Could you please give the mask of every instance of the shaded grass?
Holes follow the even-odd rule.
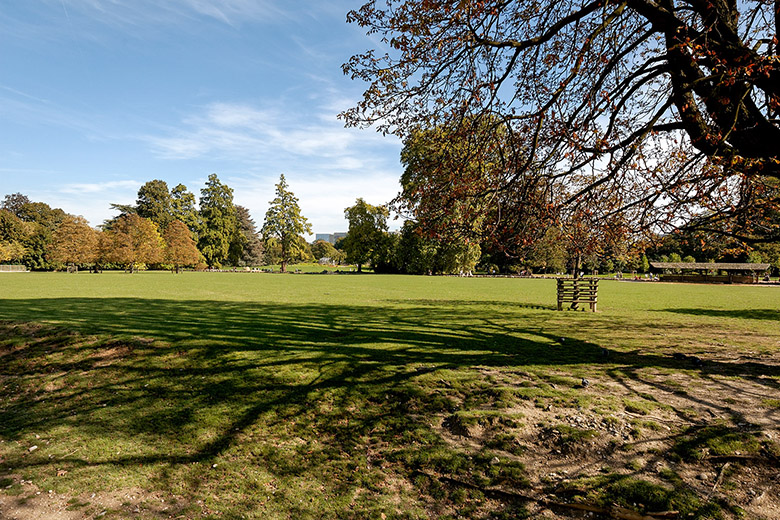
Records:
[[[164,491],[180,499],[184,513],[310,518],[328,516],[425,518],[434,515],[487,516],[489,507],[481,497],[419,476],[421,471],[447,474],[483,486],[525,487],[529,484],[524,464],[503,458],[503,452],[522,456],[523,449],[510,434],[494,436],[482,450],[465,451],[447,443],[433,425],[453,413],[467,422],[506,415],[506,410],[528,399],[558,406],[616,408],[621,402],[610,396],[581,396],[576,388],[582,376],[594,382],[649,380],[649,374],[685,372],[698,379],[712,373],[737,378],[755,378],[769,390],[777,391],[780,371],[755,359],[738,363],[710,361],[703,367],[683,366],[668,353],[701,349],[769,349],[777,339],[776,324],[762,318],[750,319],[751,308],[762,309],[772,294],[765,288],[699,287],[604,283],[600,314],[553,312],[554,281],[362,276],[294,276],[216,273],[104,275],[34,274],[1,279],[0,320],[5,320],[0,336],[0,453],[0,475],[21,475],[43,488],[69,493],[134,486]],[[621,403],[641,414],[660,407],[651,394],[637,394]],[[714,311],[731,305],[740,315],[690,311],[692,301],[705,302]]]

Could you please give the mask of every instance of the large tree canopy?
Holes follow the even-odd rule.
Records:
[[[780,27],[780,0],[660,0],[466,1],[430,0],[370,1],[347,18],[382,37],[388,52],[370,51],[353,57],[344,67],[346,73],[370,83],[361,102],[343,115],[349,125],[375,125],[406,138],[419,128],[451,127],[452,142],[468,142],[475,156],[500,157],[499,172],[480,194],[485,197],[504,192],[520,192],[559,209],[577,207],[606,216],[618,210],[630,213],[630,222],[639,227],[681,222],[694,215],[708,215],[713,221],[777,199],[776,182],[780,175],[780,68],[777,52]],[[471,173],[466,170],[451,174],[462,177]]]
[[[83,217],[70,215],[65,217],[60,225],[52,234],[52,240],[47,249],[48,255],[51,261],[59,263],[88,264],[95,264],[98,260],[98,252],[99,232],[91,227]]]
[[[149,219],[145,219],[134,213],[119,216],[111,228],[105,231],[105,237],[103,243],[105,258],[108,262],[125,265],[131,273],[141,264],[155,264],[163,262],[164,242],[158,231],[157,225]]]

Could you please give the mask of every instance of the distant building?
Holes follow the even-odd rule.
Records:
[[[315,235],[315,240],[323,240],[328,242],[334,244],[339,240],[347,236],[347,232],[334,232],[336,233],[329,234],[319,233]]]

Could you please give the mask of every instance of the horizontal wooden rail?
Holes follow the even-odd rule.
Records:
[[[568,303],[570,309],[579,310],[579,304],[588,304],[592,312],[597,312],[598,278],[557,278],[557,306],[559,311],[563,310],[564,304]]]

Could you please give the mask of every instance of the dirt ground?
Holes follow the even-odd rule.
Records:
[[[780,413],[780,386],[776,378],[761,376],[738,378],[718,372],[728,372],[728,363],[745,363],[751,359],[702,358],[702,363],[721,366],[691,385],[682,374],[644,372],[641,376],[620,380],[589,381],[587,386],[580,389],[582,393],[627,398],[639,395],[650,396],[663,405],[648,412],[633,413],[625,410],[597,414],[585,409],[540,407],[530,403],[510,411],[511,415],[523,417],[521,427],[513,431],[521,455],[504,455],[522,462],[530,474],[531,488],[519,494],[535,500],[528,502],[532,518],[580,518],[605,517],[635,519],[676,518],[678,515],[642,516],[632,511],[600,512],[594,507],[590,511],[550,505],[562,502],[567,495],[568,484],[609,472],[622,473],[662,485],[668,485],[660,475],[671,470],[682,479],[682,485],[702,499],[731,504],[738,513],[724,511],[725,517],[771,520],[780,519]],[[707,446],[703,447],[700,460],[681,460],[671,454],[686,432],[695,432],[717,424],[734,435],[743,434],[773,448],[770,453],[741,453],[738,448],[727,455],[709,454]],[[445,418],[439,431],[448,441],[465,449],[476,450],[506,426],[489,424],[458,428]],[[566,442],[565,434],[548,425],[557,424],[594,432],[592,438],[578,442]],[[780,355],[775,354],[771,359],[761,356],[761,365],[780,367]],[[637,427],[637,423],[653,425],[655,429]]]

